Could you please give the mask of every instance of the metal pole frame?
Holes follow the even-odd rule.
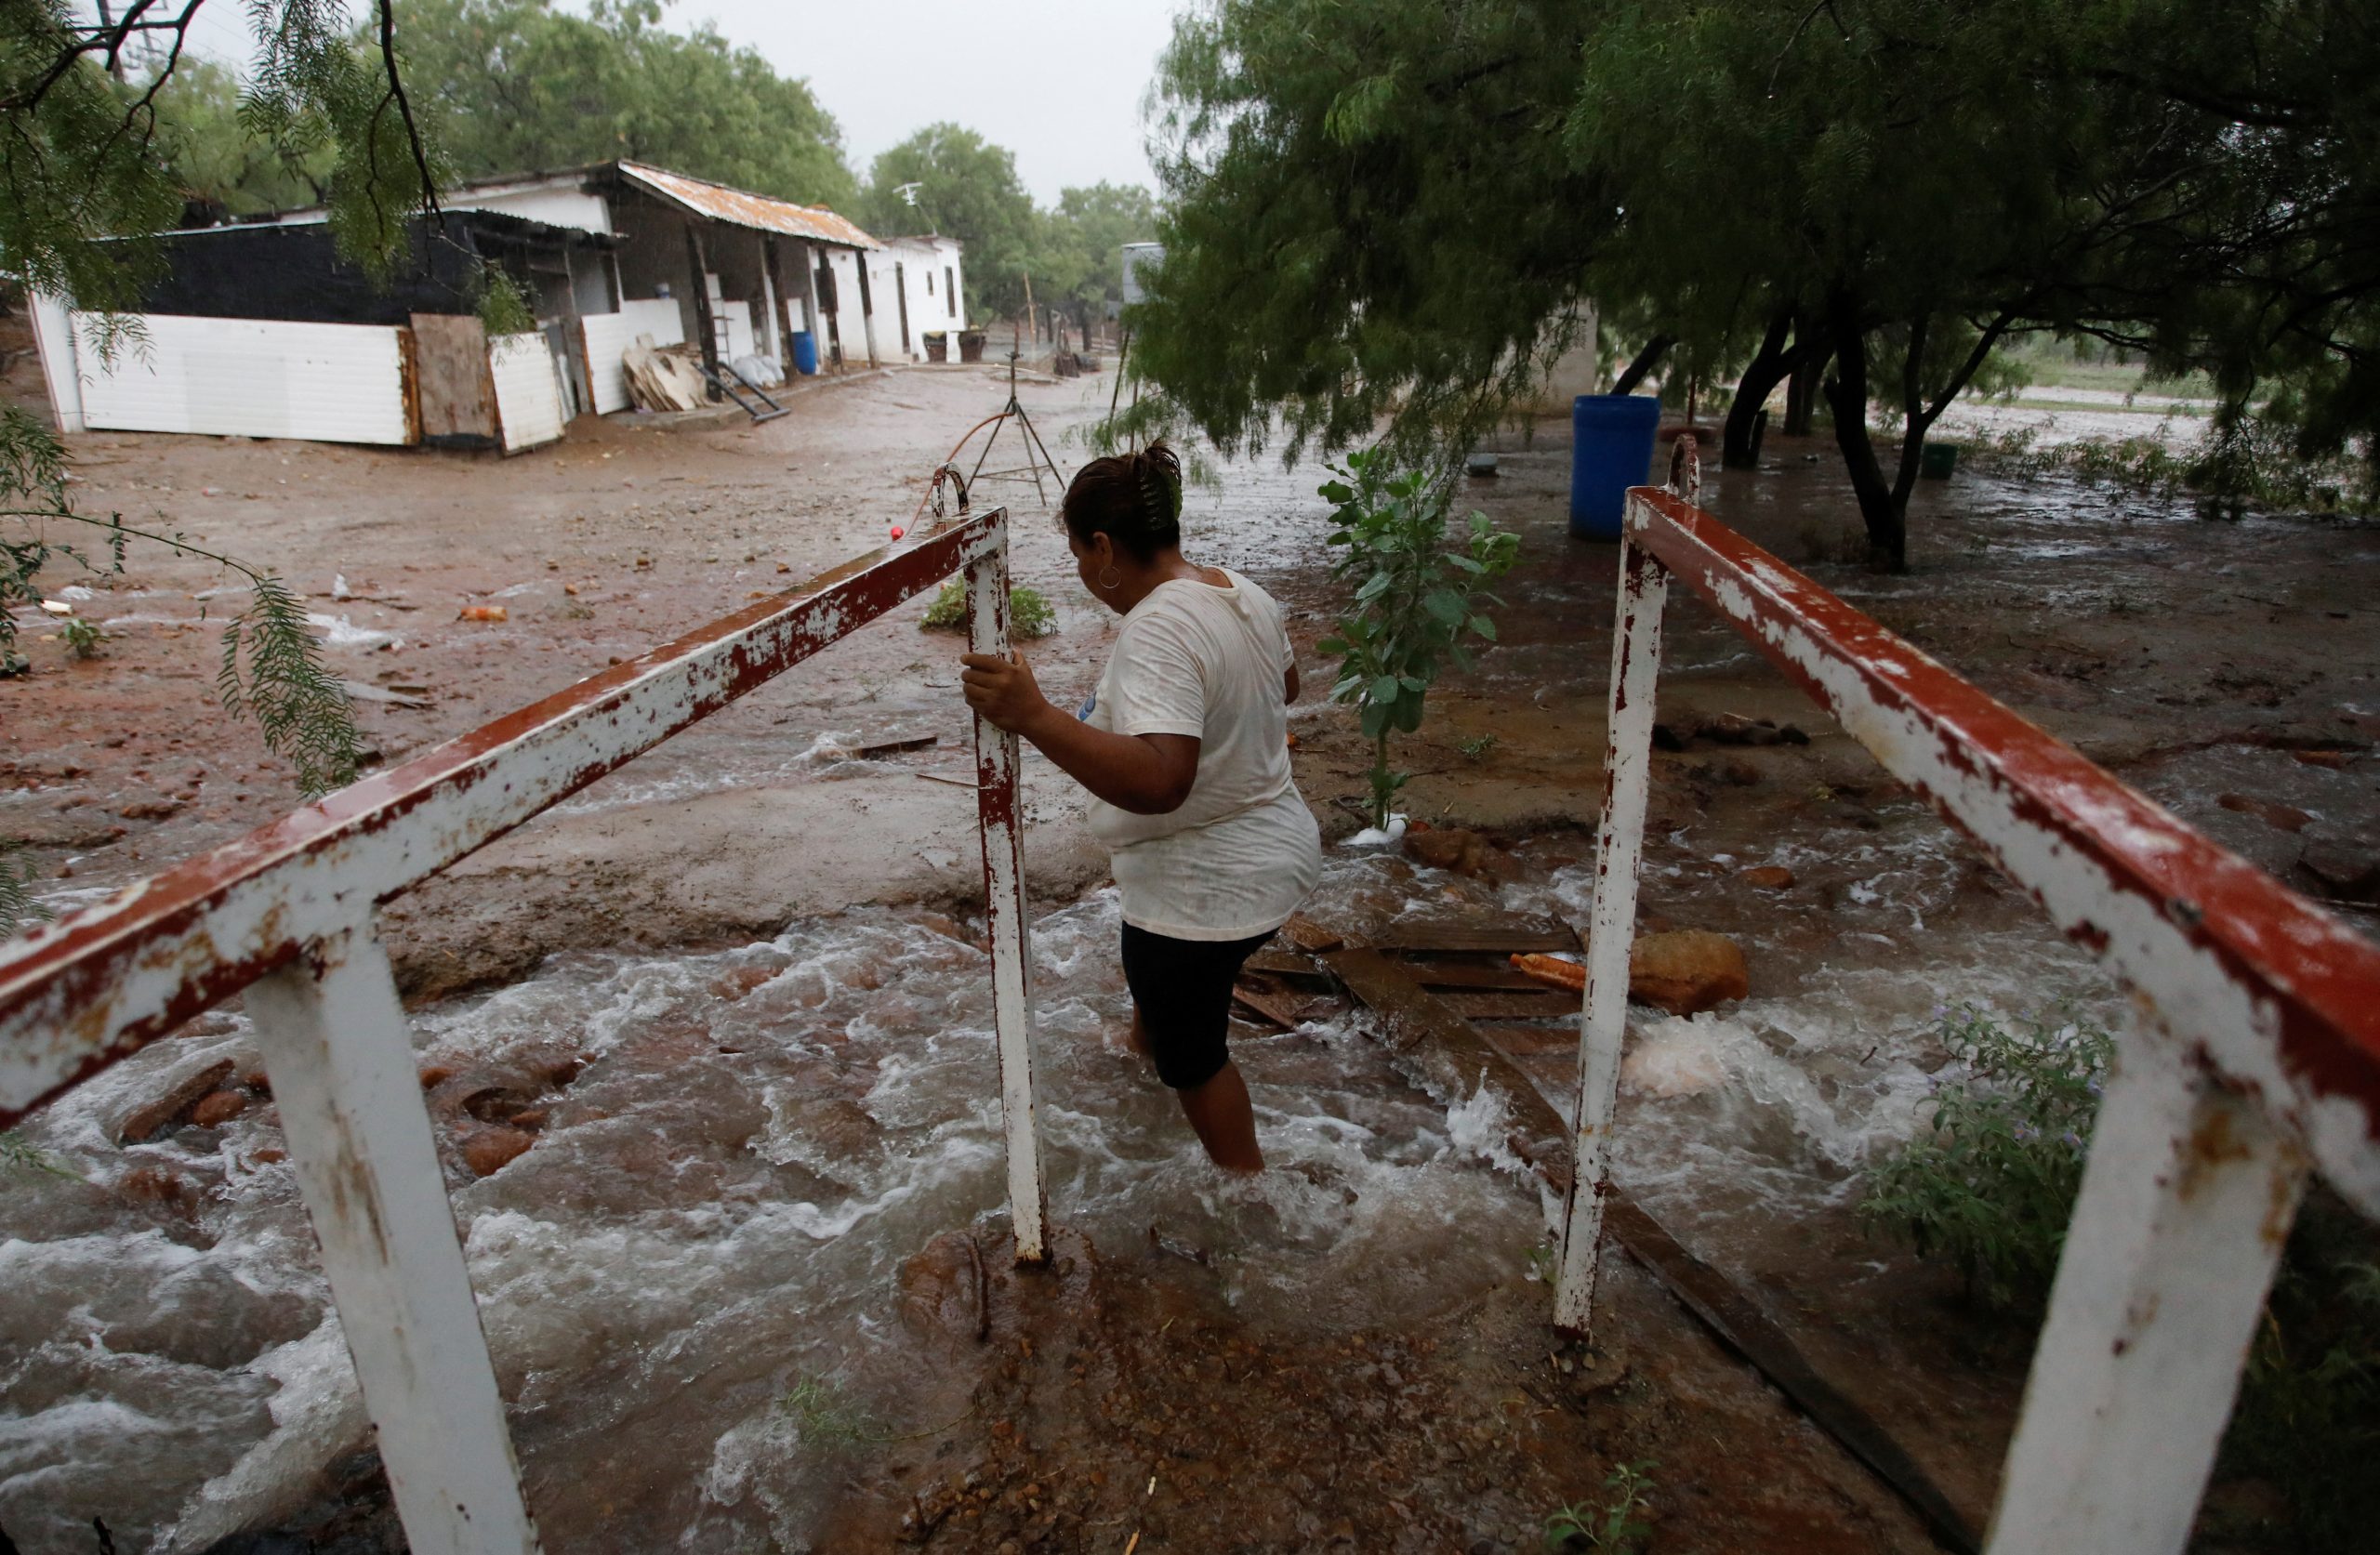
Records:
[[[375,924],[377,906],[959,570],[967,573],[972,646],[999,653],[1008,648],[1008,516],[998,507],[919,533],[907,547],[880,549],[515,712],[83,911],[0,945],[0,1128],[232,995],[245,990],[298,1178],[409,1546],[420,1555],[522,1555],[538,1548],[417,1076],[412,1037]],[[978,785],[1011,1203],[1020,1262],[1047,1258],[1046,1212],[1033,1091],[1029,946],[1023,883],[1018,741],[977,721]]]
[[[2093,950],[2133,995],[2138,1015],[2122,1036],[2004,1472],[1990,1549],[1999,1555],[2072,1547],[2122,1555],[2168,1555],[2187,1540],[2264,1300],[2308,1170],[2318,1170],[2366,1216],[2380,1209],[2380,948],[2170,814],[1680,496],[1643,486],[1628,494],[1611,703],[1606,801],[1591,921],[1573,1183],[1566,1219],[1555,1320],[1566,1331],[1588,1333],[1643,831],[1663,592],[1673,573],[2042,906],[2062,931]]]

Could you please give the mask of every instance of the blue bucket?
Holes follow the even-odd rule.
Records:
[[[793,355],[796,371],[801,375],[815,375],[818,370],[818,354],[814,337],[809,331],[794,331],[792,335]]]
[[[1614,541],[1621,539],[1625,491],[1647,482],[1660,412],[1659,399],[1647,395],[1589,395],[1575,398],[1573,407],[1574,448],[1569,508],[1569,531],[1575,538]]]

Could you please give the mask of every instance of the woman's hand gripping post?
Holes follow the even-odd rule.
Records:
[[[1197,737],[1174,734],[1119,735],[1096,729],[1053,706],[1042,694],[1022,653],[1012,650],[1008,656],[970,653],[961,656],[963,693],[970,708],[995,727],[1025,737],[1096,797],[1122,810],[1137,814],[1166,814],[1182,807],[1196,782],[1201,741]]]

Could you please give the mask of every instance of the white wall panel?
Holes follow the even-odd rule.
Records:
[[[562,439],[567,416],[552,354],[542,334],[534,332],[496,337],[489,343],[489,362],[496,392],[504,453],[510,454]]]
[[[271,437],[363,443],[403,444],[415,441],[403,376],[400,332],[396,327],[150,315],[141,316],[146,341],[129,343],[104,367],[94,347],[99,318],[79,311],[73,317],[86,423],[94,428]]]
[[[585,316],[582,320],[587,359],[593,386],[596,411],[602,415],[628,408],[632,404],[623,364],[623,353],[641,335],[650,335],[655,347],[678,344],[685,338],[680,304],[674,297],[625,301],[617,313]]]

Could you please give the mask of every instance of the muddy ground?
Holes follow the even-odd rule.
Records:
[[[1908,1510],[1611,1250],[1598,1351],[1553,1344],[1542,1285],[1518,1278],[1391,1332],[1289,1332],[1242,1319],[1183,1248],[1073,1243],[1051,1272],[1012,1272],[988,1237],[981,1295],[963,1247],[932,1243],[912,1267],[919,1328],[951,1357],[891,1432],[856,1432],[824,1548],[1100,1549],[1529,1549],[1557,1505],[1594,1501],[1615,1465],[1651,1462],[1660,1551],[1929,1548]],[[1006,389],[988,369],[911,369],[812,389],[774,424],[685,433],[582,420],[563,444],[514,458],[105,433],[73,439],[78,503],[271,564],[309,596],[342,676],[396,698],[358,704],[379,762],[396,761],[879,543],[912,518],[929,470]],[[1705,499],[1737,526],[2233,847],[2372,929],[2380,864],[2380,533],[2283,518],[2206,523],[2176,505],[1964,475],[1920,494],[1907,577],[1864,573],[1831,449],[1773,438],[1762,471],[1710,475]],[[521,977],[556,951],[725,946],[859,903],[962,911],[979,888],[969,796],[919,775],[964,771],[968,742],[951,638],[919,633],[914,604],[412,893],[387,915],[402,984],[417,1003]],[[124,577],[47,576],[109,635],[94,660],[34,639],[33,676],[0,684],[0,835],[28,843],[53,903],[73,907],[275,817],[298,798],[284,768],[208,700],[218,622],[241,602],[222,571],[136,546]],[[1754,988],[1793,986],[1890,954],[1846,941],[1833,917],[1858,882],[1807,864],[1783,893],[1727,882],[1777,852],[1846,850],[1911,801],[1690,599],[1672,606],[1660,708],[1677,730],[1721,712],[1795,724],[1810,743],[1747,747],[1689,739],[1659,758],[1645,911],[1653,920],[1764,935]],[[1615,552],[1564,534],[1567,450],[1554,426],[1502,440],[1501,471],[1461,495],[1523,536],[1498,649],[1434,696],[1431,724],[1401,748],[1411,814],[1490,834],[1538,875],[1586,855],[1598,797]],[[1774,1315],[1897,1429],[1973,1522],[1987,1515],[2027,1339],[1969,1322],[1951,1282],[1865,1236],[1844,1211],[1745,1243],[1732,1262]],[[1188,502],[1193,551],[1247,571],[1289,604],[1309,689],[1295,714],[1298,781],[1334,837],[1351,832],[1367,755],[1311,652],[1332,603],[1314,471],[1262,463]],[[1051,596],[1062,629],[1030,652],[1054,700],[1087,689],[1113,638],[1028,484],[1012,484],[1020,577]],[[1028,767],[1030,883],[1045,905],[1070,901],[1106,879],[1067,784],[1038,760]],[[602,1489],[530,1483],[553,1547],[631,1527],[647,1497],[629,1459]],[[306,1523],[327,1548],[371,1548],[389,1532],[365,1464]],[[1022,395],[1064,464],[1108,384],[1027,382]],[[1939,935],[2030,911],[1977,866]],[[878,760],[848,760],[853,745],[932,734],[938,744]],[[5,391],[37,400],[37,374],[20,362]],[[460,621],[462,606],[496,603],[503,623]]]

